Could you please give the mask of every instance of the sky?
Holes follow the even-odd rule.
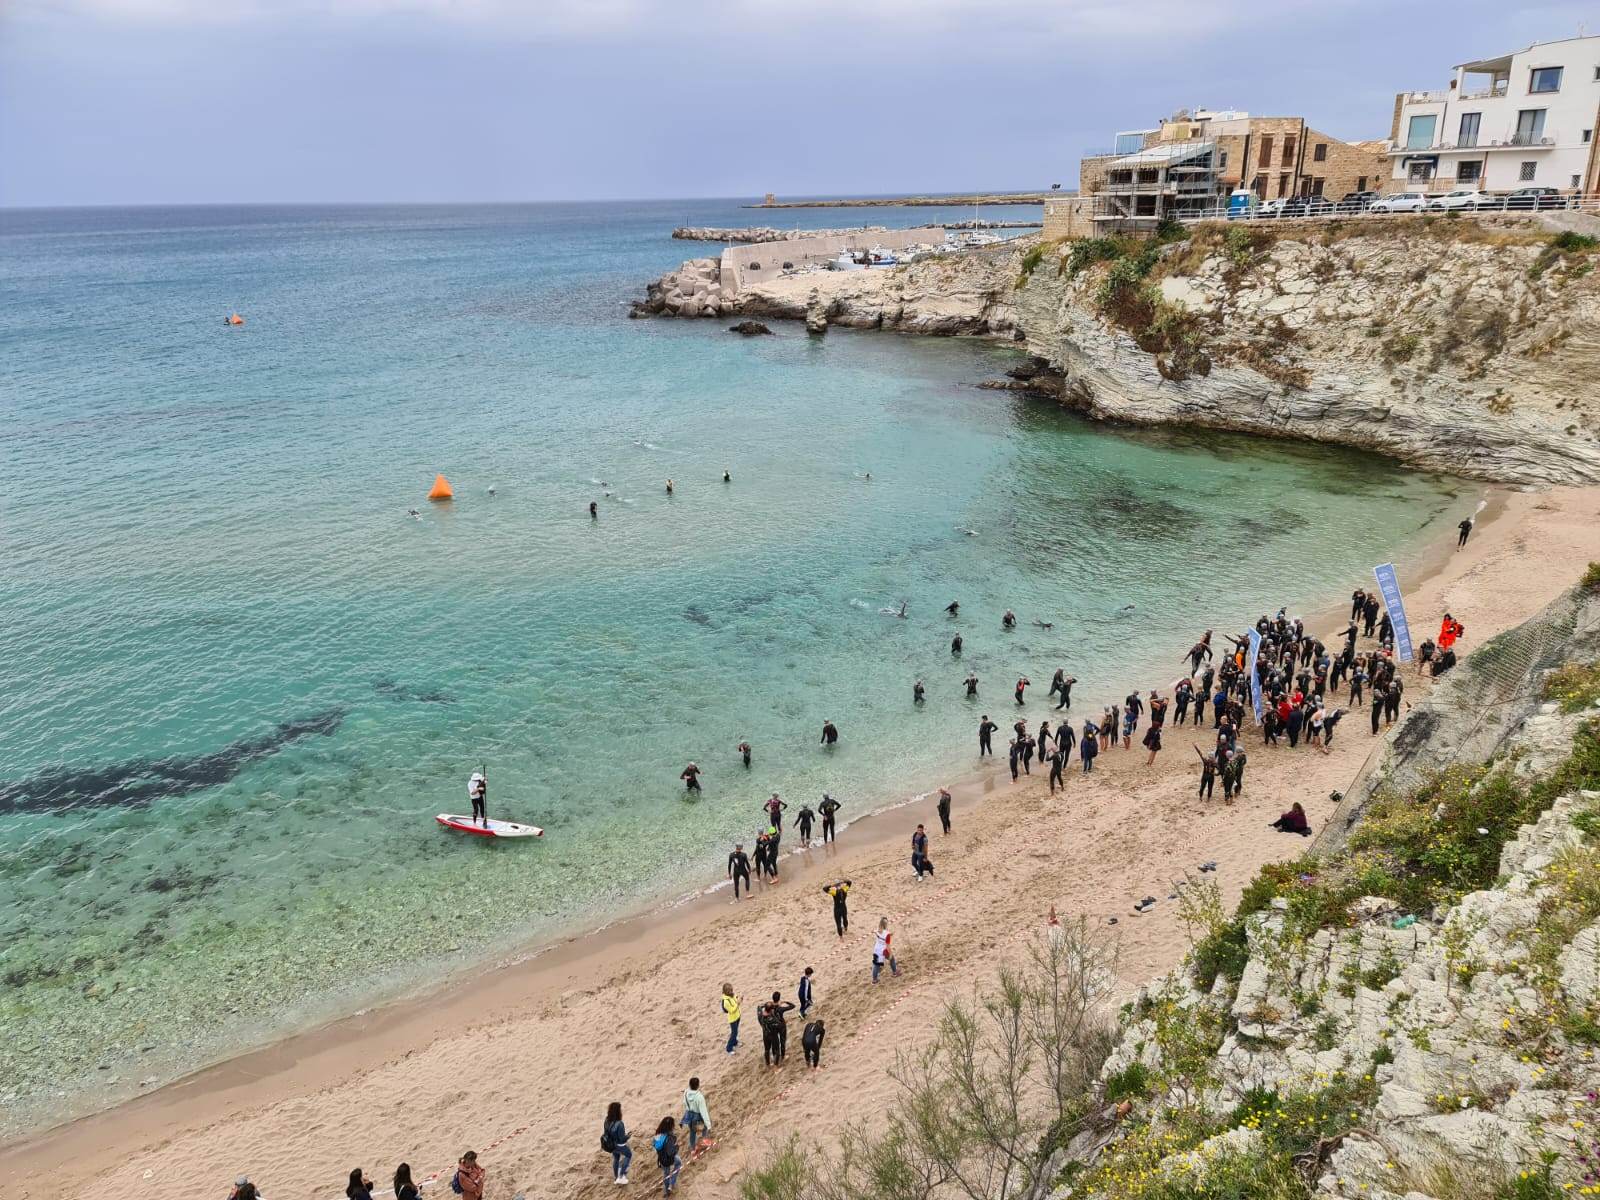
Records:
[[[1600,10],[1580,3],[1386,0],[884,0],[70,0],[0,0],[0,206],[330,202],[501,202],[625,198],[854,194],[1075,187],[1077,157],[1181,107],[1240,108],[1256,114],[1304,116],[1316,129],[1350,139],[1387,136],[1395,91],[1445,87],[1452,64],[1577,34],[1586,18],[1600,34]]]

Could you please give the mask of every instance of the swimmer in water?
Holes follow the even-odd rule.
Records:
[[[864,476],[865,480],[871,480],[872,476],[870,472],[866,472]]]
[[[966,690],[966,694],[967,698],[976,698],[978,695],[978,677],[973,673],[970,672],[964,682]]]
[[[593,501],[589,501],[589,514],[592,519],[597,519],[597,503]]]
[[[420,513],[416,508],[408,509],[408,515],[415,519],[420,519]]]
[[[673,494],[674,490],[674,482],[671,478],[667,478],[665,488],[666,492],[669,496]]]
[[[948,615],[954,616],[958,615],[959,609],[959,601],[953,600],[944,608]]]
[[[957,656],[961,655],[963,646],[963,639],[959,633],[953,637],[951,644],[951,652],[953,656]]]
[[[1048,630],[1053,629],[1053,623],[1044,621],[1035,618],[1032,623],[1037,627]]]
[[[903,600],[897,615],[901,619],[907,619],[907,602]]]
[[[838,732],[831,720],[825,720],[822,730],[821,739],[819,744],[830,746],[836,744],[839,738]]]
[[[1002,627],[1008,629],[1013,629],[1016,624],[1016,618],[1014,612],[1008,609],[1004,614],[1002,620]]]
[[[731,483],[731,474],[726,468],[722,475],[722,481],[725,483]]]
[[[736,748],[740,754],[745,768],[749,768],[751,764],[752,749],[749,743],[741,741]]]
[[[496,496],[496,489],[494,486],[490,486],[487,490],[490,496]]]
[[[914,704],[922,704],[925,700],[925,688],[922,680],[919,679],[915,681],[913,689],[913,698]]]

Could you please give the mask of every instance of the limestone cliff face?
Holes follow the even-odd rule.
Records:
[[[1069,273],[1049,254],[1015,293],[1013,308],[1029,350],[1063,374],[1062,399],[1094,416],[1136,422],[1200,425],[1370,447],[1425,466],[1502,482],[1540,484],[1600,481],[1600,453],[1592,382],[1600,368],[1600,293],[1585,261],[1554,257],[1538,241],[1495,245],[1374,227],[1370,235],[1273,237],[1256,247],[1222,237],[1170,247],[1150,275],[1165,304],[1189,317],[1199,368],[1173,372],[1169,360],[1141,349],[1139,334],[1104,319],[1098,312],[1107,266]]]
[[[1472,222],[1395,220],[1329,227],[1199,229],[1135,273],[1136,318],[1104,306],[1108,276],[1126,277],[1137,251],[1072,269],[1072,246],[1025,238],[992,250],[928,259],[895,269],[795,274],[724,295],[714,260],[696,260],[652,285],[634,315],[723,316],[733,313],[807,321],[814,332],[829,324],[930,334],[992,336],[1018,341],[1050,371],[1029,383],[1093,417],[1140,423],[1197,425],[1367,447],[1423,466],[1505,483],[1539,485],[1600,481],[1600,426],[1593,382],[1600,373],[1600,284],[1591,269],[1600,255],[1582,246],[1559,252],[1546,230]]]

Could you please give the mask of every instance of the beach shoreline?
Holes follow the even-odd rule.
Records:
[[[694,941],[727,914],[732,901],[723,892],[698,886],[588,933],[566,937],[510,960],[464,969],[424,993],[348,1016],[222,1062],[116,1107],[0,1147],[0,1171],[22,1181],[29,1197],[74,1194],[49,1188],[66,1174],[83,1180],[102,1174],[132,1148],[161,1142],[176,1128],[248,1119],[251,1114],[321,1094],[374,1068],[370,1064],[404,1062],[425,1047],[430,1054],[471,1028],[521,1020],[530,1011],[559,1015],[592,999],[615,981],[594,982],[656,958],[664,948]],[[893,841],[908,834],[902,810],[925,792],[858,818],[850,824],[848,850],[793,852],[784,858],[782,882],[761,890],[752,909],[791,905],[834,872],[865,874],[880,869]],[[1419,602],[1468,574],[1492,551],[1522,546],[1535,531],[1541,495],[1494,491],[1467,551],[1458,556],[1439,542],[1420,553],[1414,580],[1401,576],[1408,596]],[[958,831],[990,800],[1037,806],[1043,778],[1014,788],[998,769],[957,783],[955,813]],[[1141,751],[1104,754],[1093,781],[1096,788],[1144,786],[1155,779],[1191,774],[1175,744],[1148,776],[1140,777]],[[1562,495],[1562,504],[1594,507],[1594,492]],[[1332,603],[1307,620],[1316,629],[1341,611]],[[1430,609],[1411,613],[1418,635],[1438,615]],[[1003,836],[1009,823],[990,820],[981,836]],[[264,1172],[256,1177],[268,1192],[281,1191]],[[1552,577],[1547,583],[1551,596],[1569,581]],[[113,1171],[122,1184],[131,1186],[128,1175]],[[362,1155],[382,1158],[383,1152],[370,1148]],[[156,1194],[135,1188],[122,1194]]]

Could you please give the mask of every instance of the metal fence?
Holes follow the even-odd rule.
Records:
[[[1376,220],[1394,216],[1487,214],[1522,217],[1561,212],[1580,212],[1600,214],[1600,193],[1562,195],[1526,200],[1486,195],[1480,200],[1451,199],[1448,193],[1418,189],[1382,196],[1372,203],[1343,203],[1315,197],[1289,197],[1280,208],[1276,200],[1252,209],[1235,210],[1226,204],[1168,212],[1167,216],[1186,224],[1210,221]],[[1098,212],[1096,220],[1154,224],[1162,218],[1149,215],[1126,215],[1113,212]],[[1395,200],[1402,195],[1421,197],[1416,202]]]

